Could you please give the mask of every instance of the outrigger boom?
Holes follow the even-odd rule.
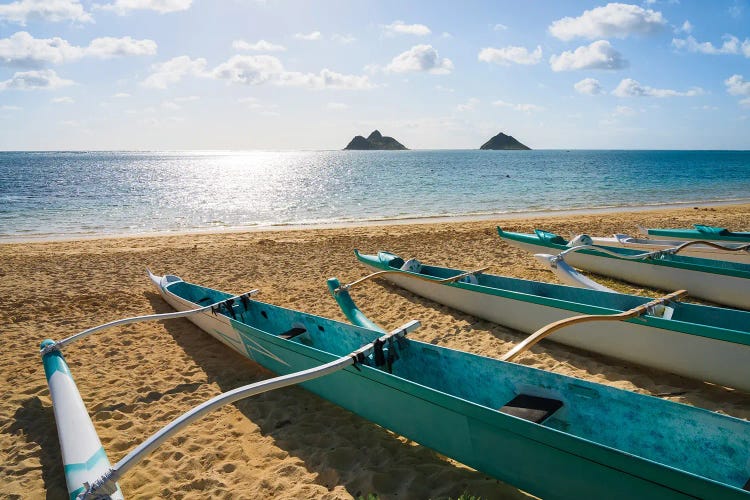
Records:
[[[41,343],[41,354],[48,383],[59,436],[68,491],[70,499],[83,500],[100,498],[123,499],[123,495],[117,482],[126,473],[165,441],[195,421],[215,410],[242,399],[262,393],[319,378],[360,363],[380,345],[391,339],[404,336],[420,327],[420,321],[411,321],[352,352],[326,364],[247,385],[225,392],[195,407],[172,421],[135,448],[116,464],[111,466],[60,349],[70,343],[107,328],[145,321],[167,320],[189,316],[210,310],[217,311],[224,305],[229,309],[234,298],[247,300],[259,291],[254,290],[199,308],[179,312],[141,316],[118,320],[85,330],[58,342],[48,339]]]

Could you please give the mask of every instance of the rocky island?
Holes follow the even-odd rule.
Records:
[[[483,150],[530,150],[530,148],[516,140],[516,139],[501,132],[492,138],[479,148]]]
[[[392,137],[384,136],[377,130],[374,130],[366,139],[362,136],[355,136],[343,150],[406,150],[408,149]]]

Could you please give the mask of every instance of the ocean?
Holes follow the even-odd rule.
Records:
[[[508,213],[738,201],[750,201],[750,151],[696,151],[548,150],[526,151],[420,150],[414,151],[214,152],[0,152],[0,241],[64,237],[247,228],[269,226],[360,222],[446,216],[479,216]]]

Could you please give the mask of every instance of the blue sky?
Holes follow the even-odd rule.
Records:
[[[750,1],[653,1],[634,3],[551,1],[522,2],[207,0],[19,0],[0,2],[0,150],[75,149],[341,149],[355,134],[366,135],[376,128],[413,148],[475,148],[502,130],[534,148],[750,149]]]

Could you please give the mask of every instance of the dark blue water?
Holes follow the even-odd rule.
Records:
[[[584,208],[618,207],[750,199],[750,151],[450,151],[372,152],[337,151],[299,152],[0,152],[0,239],[195,230],[289,224],[341,222],[453,215],[471,215]]]

